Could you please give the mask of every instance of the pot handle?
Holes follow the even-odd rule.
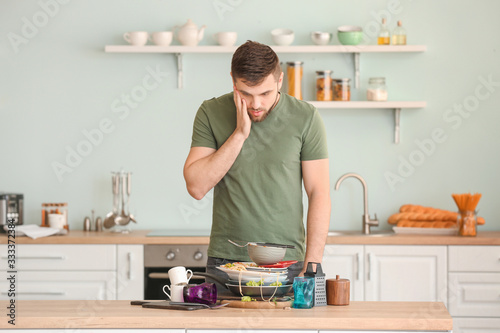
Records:
[[[228,282],[226,281],[220,277],[209,273],[203,272],[193,272],[193,275],[208,277],[216,281],[222,285],[227,289],[229,289],[226,284]]]

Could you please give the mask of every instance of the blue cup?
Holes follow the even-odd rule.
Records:
[[[293,283],[294,297],[294,301],[292,307],[297,308],[308,309],[313,307],[314,301],[314,292],[315,282],[314,277],[295,277]]]

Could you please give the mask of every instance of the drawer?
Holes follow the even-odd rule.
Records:
[[[16,245],[15,254],[15,270],[37,270],[41,271],[56,270],[58,271],[63,270],[88,270],[92,271],[105,270],[116,270],[116,245],[76,245],[70,244],[58,245],[23,244]],[[8,251],[6,246],[0,249],[0,267],[7,270],[7,258]]]
[[[500,272],[500,246],[449,246],[449,271],[478,272]]]
[[[111,271],[105,272],[88,272],[74,271],[60,272],[50,271],[42,272],[32,271],[24,272],[18,272],[16,277],[17,281],[16,287],[12,289],[10,282],[5,279],[0,280],[0,299],[5,300],[14,298],[13,291],[17,300],[112,300],[116,299],[116,273]]]
[[[453,318],[453,333],[498,333],[500,326],[500,318]]]
[[[500,317],[500,273],[449,273],[448,309],[452,316],[481,317]]]

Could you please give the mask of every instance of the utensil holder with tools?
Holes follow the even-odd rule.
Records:
[[[315,281],[314,296],[314,306],[327,306],[326,292],[325,279],[325,275],[322,270],[320,263],[309,262],[307,266],[307,270],[304,274],[304,276],[314,277]],[[313,270],[313,264],[317,265],[316,266],[316,271]]]

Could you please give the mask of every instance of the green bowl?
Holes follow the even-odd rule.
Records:
[[[339,40],[340,43],[344,45],[357,45],[362,41],[363,37],[363,32],[361,27],[353,26],[342,26],[338,28],[337,36]]]

